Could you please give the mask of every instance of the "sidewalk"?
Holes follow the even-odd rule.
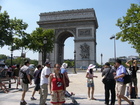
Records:
[[[86,80],[85,75],[87,75],[83,72],[80,73],[76,74],[69,74],[70,80],[71,81],[70,85],[71,86],[66,89],[70,92],[74,92],[75,94],[75,96],[74,96],[76,100],[79,104],[80,105],[104,105],[104,86],[101,81],[101,72],[95,72],[94,74],[99,77],[94,79],[95,86],[95,90],[94,95],[97,100],[88,100],[87,97],[87,93]],[[12,84],[9,94],[8,92],[7,94],[0,91],[0,105],[20,105],[20,102],[22,91],[20,91],[21,89],[14,89],[16,86],[16,84]],[[32,92],[34,88],[34,85],[31,85],[29,90],[26,95],[25,100],[26,100],[28,104],[26,105],[39,105],[39,96],[38,91],[35,95],[35,99],[36,98],[38,99],[34,101],[30,100]],[[140,93],[139,95],[139,99],[130,99],[133,100],[135,103],[135,105],[140,105]],[[71,100],[70,99],[66,99],[66,101],[65,105],[73,105]],[[50,94],[47,101],[48,105],[51,105],[49,101],[50,97]],[[123,101],[122,104],[123,105],[128,105],[127,102]],[[140,82],[138,81],[138,89],[140,89]],[[140,79],[140,73],[137,74],[139,81]],[[116,100],[116,105],[117,105],[117,101]],[[18,87],[20,88],[20,86]]]

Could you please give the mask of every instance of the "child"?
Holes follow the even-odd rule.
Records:
[[[96,77],[97,79],[97,76],[94,76],[93,73],[93,68],[96,66],[92,64],[90,64],[87,70],[87,74],[86,75],[87,80],[88,94],[88,99],[95,100],[96,100],[93,95],[94,95],[94,84],[93,77]],[[91,92],[91,98],[90,95],[90,89],[92,89]]]

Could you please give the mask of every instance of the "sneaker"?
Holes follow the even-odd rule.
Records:
[[[131,105],[134,105],[134,102],[132,100]]]
[[[25,101],[20,101],[20,105],[26,105],[28,103]]]
[[[36,98],[32,97],[31,96],[31,100],[36,100]]]

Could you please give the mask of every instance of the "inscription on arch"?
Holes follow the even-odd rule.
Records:
[[[88,37],[92,36],[92,29],[78,29],[78,36],[81,37]]]

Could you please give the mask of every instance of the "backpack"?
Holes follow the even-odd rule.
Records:
[[[69,83],[70,83],[69,79],[67,78],[65,73],[62,75],[64,75],[65,83],[66,87],[69,87]]]
[[[22,81],[23,83],[28,84],[31,82],[29,81],[27,76],[26,73],[21,70],[20,72],[23,74]],[[32,76],[29,74],[31,80],[32,80]]]

